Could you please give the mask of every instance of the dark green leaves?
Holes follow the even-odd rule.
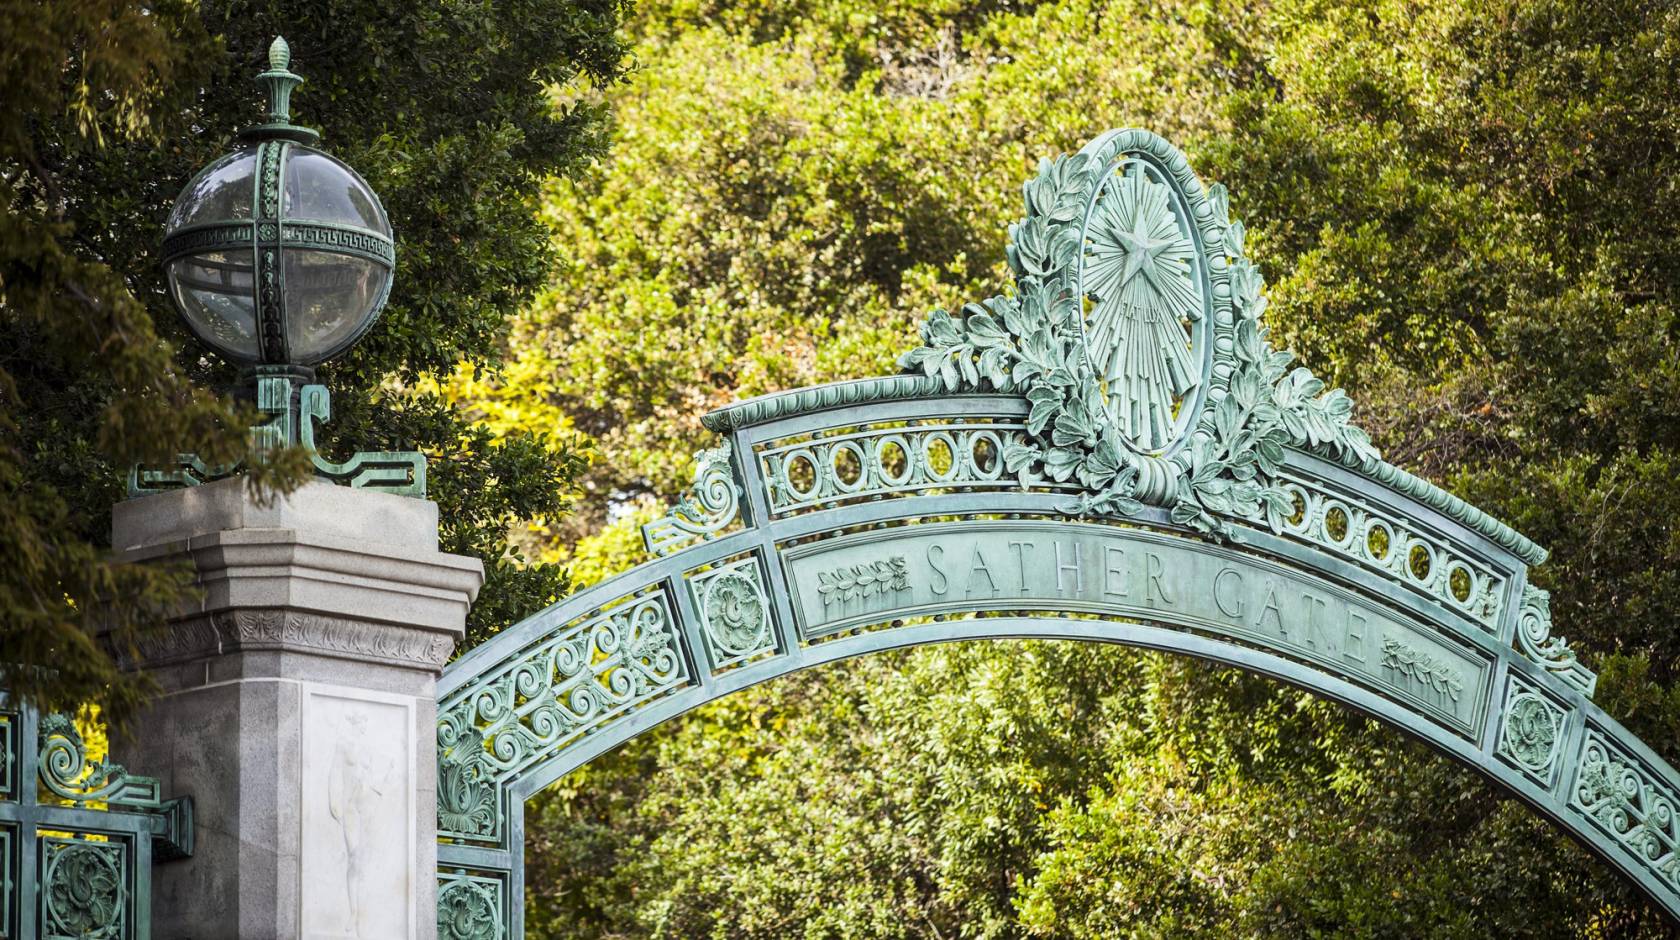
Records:
[[[484,559],[490,577],[470,618],[475,638],[543,605],[567,586],[563,572],[509,556],[506,536],[516,520],[559,513],[581,463],[578,451],[531,436],[489,447],[468,416],[434,402],[404,400],[421,375],[495,361],[510,318],[547,282],[554,248],[533,207],[544,178],[574,170],[603,151],[604,110],[593,100],[556,108],[544,81],[610,86],[625,69],[618,1],[520,0],[496,4],[170,3],[0,3],[9,32],[0,47],[0,274],[0,405],[0,476],[12,577],[0,579],[0,669],[54,664],[54,683],[12,682],[20,693],[54,695],[54,704],[132,705],[139,689],[120,675],[92,637],[94,612],[112,605],[119,647],[184,596],[178,573],[111,565],[105,560],[108,514],[129,463],[191,452],[218,463],[243,456],[247,418],[213,396],[233,385],[234,369],[200,355],[164,295],[155,250],[170,201],[192,173],[227,149],[236,130],[260,119],[250,82],[275,34],[284,32],[306,82],[291,100],[296,118],[325,132],[323,144],[370,180],[391,216],[400,258],[390,304],[363,343],[320,373],[333,391],[334,415],[323,450],[422,449],[433,455],[432,497],[441,503],[444,547]]]

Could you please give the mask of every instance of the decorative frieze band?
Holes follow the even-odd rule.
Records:
[[[455,637],[450,634],[406,626],[274,608],[246,608],[183,619],[144,634],[137,643],[140,655],[136,665],[151,667],[251,649],[281,649],[403,666],[440,670],[454,648]]]
[[[1285,475],[1280,479],[1285,490],[1295,498],[1296,514],[1283,520],[1283,531],[1419,590],[1469,617],[1489,632],[1497,631],[1507,580],[1452,546],[1445,540],[1395,516],[1302,478]],[[1254,524],[1265,525],[1264,517],[1256,516]]]
[[[388,264],[394,264],[395,258],[394,246],[391,241],[371,231],[351,229],[325,224],[287,220],[282,227],[282,240],[287,247],[317,248],[371,256]]]
[[[1039,473],[1028,471],[1027,477],[1007,472],[1004,459],[1005,448],[1015,443],[1026,430],[1020,418],[965,422],[945,421],[907,426],[897,423],[825,431],[819,436],[773,441],[758,453],[773,515],[790,515],[856,499],[887,495],[913,495],[933,491],[997,490],[1049,484]]]
[[[376,232],[321,223],[286,220],[277,229],[272,221],[265,220],[259,223],[243,222],[219,223],[177,232],[166,240],[163,247],[163,256],[168,259],[200,251],[213,251],[230,247],[249,248],[253,240],[253,223],[258,241],[274,241],[277,237],[288,247],[317,248],[371,256],[388,264],[395,263],[394,243]]]
[[[253,240],[253,223],[247,222],[219,223],[219,224],[177,232],[166,239],[163,246],[163,258],[167,261],[183,255],[203,251],[214,251],[232,247],[249,249]]]

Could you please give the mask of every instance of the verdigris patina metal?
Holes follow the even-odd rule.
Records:
[[[316,147],[318,132],[291,123],[290,95],[304,79],[289,70],[292,50],[278,36],[269,47],[268,68],[257,76],[270,95],[264,122],[241,132],[236,149],[205,167],[181,190],[166,226],[162,255],[172,301],[198,340],[240,366],[260,412],[271,417],[250,431],[259,456],[285,446],[306,449],[317,475],[338,483],[424,498],[426,489],[425,456],[415,452],[363,452],[340,464],[324,458],[315,445],[315,424],[331,418],[327,387],[313,383],[313,366],[347,350],[368,330],[383,308],[393,280],[395,245],[388,217],[376,193],[352,168]],[[127,485],[130,497],[206,482],[235,474],[237,466],[211,466],[192,454],[181,454],[169,467],[131,468]]]
[[[1448,493],[1383,461],[1352,419],[1352,402],[1267,342],[1264,290],[1222,186],[1204,187],[1175,147],[1145,131],[1107,132],[1077,154],[1046,161],[1025,188],[1025,216],[1009,230],[1013,291],[928,317],[902,374],[802,389],[737,403],[703,418],[725,440],[700,456],[693,490],[643,532],[653,560],[538,613],[453,663],[438,686],[440,929],[455,938],[513,937],[523,932],[523,800],[646,728],[727,693],[816,664],[891,648],[982,637],[1045,637],[1123,643],[1228,663],[1299,685],[1389,722],[1492,778],[1600,854],[1671,912],[1680,914],[1680,775],[1590,701],[1596,677],[1552,630],[1547,594],[1528,582],[1546,552],[1518,533]]]
[[[43,937],[49,940],[95,937],[111,940],[146,940],[150,935],[150,882],[153,862],[191,856],[193,846],[193,812],[190,798],[162,799],[157,780],[128,773],[121,765],[92,759],[71,717],[63,714],[45,714],[7,702],[0,693],[0,937]]]
[[[1101,136],[1077,154],[1045,162],[1025,188],[1027,215],[1011,227],[1010,259],[1017,291],[968,306],[957,316],[936,309],[921,329],[924,345],[906,354],[903,365],[940,380],[946,391],[1020,391],[1031,405],[1026,425],[1004,447],[1004,469],[1028,485],[1036,479],[1078,483],[1080,513],[1135,512],[1145,503],[1171,508],[1173,520],[1210,533],[1228,533],[1228,518],[1263,519],[1275,530],[1296,506],[1279,479],[1286,446],[1302,447],[1363,460],[1378,457],[1365,434],[1349,423],[1352,401],[1338,390],[1322,394],[1324,383],[1267,344],[1262,277],[1243,255],[1243,226],[1229,220],[1229,199],[1221,186],[1206,190],[1176,148],[1144,130],[1118,130]]]
[[[318,384],[297,384],[292,376],[266,375],[254,377],[257,410],[270,418],[249,430],[255,450],[265,454],[286,446],[301,446],[308,452],[316,476],[349,486],[376,490],[424,499],[426,491],[426,458],[419,452],[358,452],[342,464],[330,460],[321,453],[316,443],[317,423],[331,419],[330,395],[326,387]],[[239,466],[208,465],[192,454],[181,454],[171,468],[131,467],[127,495],[135,497],[185,486],[196,486],[238,473]]]

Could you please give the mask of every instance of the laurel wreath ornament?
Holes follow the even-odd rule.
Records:
[[[829,572],[818,572],[819,592],[825,606],[834,603],[841,603],[909,589],[910,585],[907,563],[903,556],[894,556],[877,561],[841,567]]]
[[[1176,148],[1147,131],[1126,130],[1106,135],[1079,153],[1041,162],[1037,175],[1024,186],[1026,216],[1011,226],[1007,257],[1014,275],[1014,291],[966,305],[957,315],[935,308],[921,325],[921,345],[901,357],[901,368],[938,378],[948,390],[1018,392],[1030,404],[1024,430],[1005,443],[1002,460],[1024,488],[1071,483],[1083,490],[1068,512],[1083,516],[1136,516],[1149,504],[1166,507],[1173,522],[1216,537],[1234,538],[1228,519],[1262,522],[1276,532],[1298,511],[1292,494],[1277,480],[1288,448],[1305,449],[1338,458],[1379,456],[1364,431],[1350,423],[1353,402],[1341,389],[1331,389],[1304,367],[1291,368],[1292,354],[1272,349],[1262,317],[1267,305],[1263,276],[1244,254],[1245,227],[1229,218],[1229,196],[1221,184],[1204,190]],[[1086,239],[1084,227],[1089,208],[1118,160],[1148,154],[1176,178],[1193,202],[1220,291],[1224,332],[1215,336],[1209,391],[1181,444],[1160,455],[1141,453],[1127,443],[1106,407],[1103,383],[1086,350],[1082,330],[1083,298],[1075,296],[1075,274]]]

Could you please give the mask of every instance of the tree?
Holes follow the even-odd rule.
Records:
[[[215,461],[244,456],[238,413],[185,380],[122,272],[100,260],[99,243],[124,236],[106,207],[89,211],[90,194],[75,188],[62,171],[66,163],[108,160],[108,150],[128,142],[156,143],[172,111],[188,105],[214,46],[186,4],[164,3],[148,11],[122,3],[50,5],[7,3],[2,13],[12,30],[0,56],[0,78],[9,90],[0,112],[0,328],[0,549],[9,561],[0,577],[0,626],[4,639],[0,683],[25,700],[60,709],[93,698],[118,714],[138,701],[144,683],[121,676],[93,633],[99,610],[111,610],[110,626],[120,642],[132,642],[135,631],[181,595],[186,585],[182,572],[112,563],[103,556],[103,507],[119,493],[118,466],[192,449]]]
[[[152,623],[187,587],[182,573],[107,563],[108,513],[129,464],[191,450],[216,460],[242,455],[248,414],[199,389],[229,389],[234,370],[190,342],[164,296],[156,252],[169,201],[194,170],[220,154],[259,111],[254,76],[274,35],[285,33],[308,83],[294,97],[294,114],[323,131],[325,145],[360,171],[383,197],[396,231],[399,270],[387,310],[363,344],[319,373],[335,394],[330,450],[420,448],[431,455],[430,496],[441,504],[443,549],[482,557],[489,576],[469,628],[476,639],[566,591],[566,574],[552,565],[523,566],[506,548],[507,528],[516,520],[560,512],[583,458],[578,449],[539,430],[495,438],[426,387],[425,377],[465,361],[493,369],[505,321],[543,282],[552,248],[533,211],[539,181],[579,169],[603,148],[606,108],[596,92],[623,77],[626,52],[615,34],[626,5],[618,0],[528,0],[491,6],[305,3],[38,4],[13,0],[2,11],[14,30],[0,55],[8,88],[0,131],[0,324],[6,352],[0,362],[0,507],[10,563],[0,585],[6,685],[49,708],[95,700],[118,719],[145,693],[143,680],[120,674],[92,636],[96,612],[114,606],[127,615],[119,641]]]
[[[1147,126],[1182,144],[1204,179],[1226,183],[1272,285],[1273,328],[1314,368],[1353,390],[1384,451],[1552,546],[1554,559],[1535,574],[1554,594],[1557,625],[1603,672],[1598,700],[1672,759],[1680,756],[1680,649],[1666,613],[1675,609],[1675,237],[1676,104],[1648,90],[1674,85],[1680,14],[1666,4],[1283,2],[1248,5],[1118,2],[724,4],[689,1],[642,9],[635,28],[644,73],[612,95],[621,121],[611,162],[549,188],[545,206],[568,263],[513,331],[511,353],[540,384],[456,383],[505,411],[559,412],[599,439],[578,519],[597,524],[646,492],[674,493],[704,436],[694,419],[709,404],[790,385],[891,371],[923,309],[994,292],[1006,225],[1032,163],[1114,125]],[[530,912],[551,937],[751,936],[1665,936],[1670,928],[1621,880],[1487,785],[1385,729],[1263,680],[1151,655],[1035,643],[928,650],[834,667],[715,704],[581,772],[533,808]],[[600,545],[623,547],[629,519],[575,551],[602,570]]]

